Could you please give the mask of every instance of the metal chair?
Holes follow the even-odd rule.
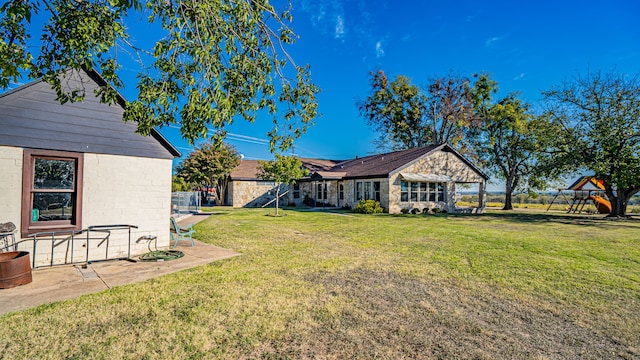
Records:
[[[0,224],[0,252],[9,251],[17,251],[17,245],[15,239],[15,234],[17,231],[15,224],[10,222]]]
[[[173,248],[176,248],[179,241],[182,240],[191,240],[191,246],[195,246],[193,238],[193,234],[195,233],[195,229],[193,229],[193,224],[188,226],[187,228],[181,228],[176,222],[175,218],[171,217],[170,228],[171,239],[174,243]]]

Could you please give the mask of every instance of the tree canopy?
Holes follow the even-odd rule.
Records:
[[[240,156],[236,149],[230,145],[223,143],[219,138],[202,144],[192,151],[177,167],[177,176],[182,179],[188,184],[196,184],[202,187],[208,188],[212,187],[216,189],[218,204],[224,202],[229,177],[231,173],[240,163]]]
[[[598,71],[590,73],[585,76],[578,76],[544,92],[547,114],[558,129],[554,150],[558,161],[574,170],[585,170],[592,171],[596,178],[604,180],[607,196],[612,204],[612,216],[625,216],[628,200],[640,190],[640,82],[637,76],[631,77],[613,72],[603,73]]]
[[[61,102],[83,100],[86,90],[65,88],[65,70],[96,69],[110,85],[100,88],[97,93],[104,103],[116,102],[116,90],[125,86],[119,74],[122,56],[128,53],[138,60],[137,98],[126,104],[124,120],[137,122],[139,133],[147,135],[153,127],[180,123],[182,136],[193,144],[196,139],[208,137],[208,126],[220,131],[239,117],[252,123],[261,111],[272,115],[273,127],[269,133],[271,150],[285,150],[312,124],[317,108],[316,95],[320,90],[311,82],[309,66],[297,66],[286,50],[287,45],[294,43],[296,37],[288,25],[292,21],[291,4],[278,12],[267,0],[202,0],[196,1],[174,0],[164,1],[120,0],[10,0],[0,7],[0,88],[5,88],[25,72],[32,78],[41,77],[53,85]],[[130,21],[138,21],[142,15],[160,29],[152,49],[144,49],[134,42],[130,33]],[[40,36],[41,47],[30,46],[35,36]],[[43,19],[42,28],[36,28],[35,16]]]
[[[390,81],[384,72],[381,70],[371,74],[371,93],[366,99],[357,103],[360,113],[379,134],[381,147],[390,147],[394,150],[419,147],[434,144],[451,143],[463,153],[470,149],[470,133],[479,126],[475,113],[471,83],[468,78],[452,75],[432,78],[425,90],[413,84],[408,77],[401,75]]]

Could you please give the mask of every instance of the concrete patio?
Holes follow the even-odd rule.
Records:
[[[139,282],[171,273],[239,255],[237,252],[196,241],[194,248],[186,241],[179,242],[177,249],[185,253],[184,257],[175,260],[160,262],[137,262],[125,260],[104,261],[92,263],[86,269],[79,265],[73,265],[34,269],[32,273],[33,282],[9,289],[0,289],[0,315],[15,311],[23,310],[43,304],[70,299],[86,294],[106,290],[116,286]],[[208,214],[197,214],[183,218],[177,222],[181,227],[196,223],[207,218]]]

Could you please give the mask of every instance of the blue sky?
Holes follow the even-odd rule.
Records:
[[[367,97],[369,90],[370,72],[382,68],[389,76],[406,75],[416,84],[423,85],[433,76],[442,76],[452,72],[463,75],[487,71],[498,83],[501,97],[512,91],[519,91],[524,99],[535,105],[540,98],[540,91],[590,70],[617,71],[634,75],[640,71],[640,4],[635,1],[538,1],[534,2],[464,1],[304,0],[294,1],[293,28],[300,40],[288,49],[298,64],[310,64],[314,81],[323,91],[318,97],[320,117],[316,119],[315,124],[296,144],[295,153],[301,156],[340,159],[366,155],[377,151],[372,143],[376,136],[359,115],[356,102]],[[269,159],[268,147],[260,143],[271,124],[266,118],[254,124],[237,122],[229,129],[230,133],[257,139],[241,139],[231,135],[229,142],[249,159]],[[176,129],[163,132],[178,146],[185,148]]]
[[[501,96],[513,91],[521,92],[521,97],[535,106],[541,97],[540,92],[576,75],[596,70],[621,72],[631,75],[640,73],[640,5],[637,0],[581,1],[546,1],[524,2],[514,1],[340,0],[294,0],[292,28],[300,38],[288,51],[299,65],[310,64],[314,82],[323,90],[318,97],[320,115],[311,129],[296,142],[295,153],[300,156],[334,159],[344,159],[376,153],[376,148],[372,142],[377,136],[359,115],[356,102],[366,98],[370,90],[370,72],[382,69],[391,77],[406,75],[417,85],[425,85],[429,78],[453,73],[465,76],[486,71],[498,82]],[[252,124],[238,120],[229,129],[228,142],[233,145],[248,159],[270,159],[266,134],[271,126],[271,118],[265,117]],[[120,91],[129,100],[136,96],[135,69],[125,67],[122,72],[126,87]],[[160,130],[182,153],[187,154],[191,146],[181,139],[177,126]],[[144,17],[138,16],[141,31],[132,35],[138,44],[149,43],[147,25],[142,24]]]

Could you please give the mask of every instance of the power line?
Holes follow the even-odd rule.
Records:
[[[262,138],[246,135],[234,133],[227,132],[226,135],[227,139],[231,141],[236,141],[254,144],[261,145],[269,145],[270,141],[266,138]],[[308,153],[319,158],[329,158],[318,153],[296,144],[295,149]],[[192,148],[185,147],[176,147],[179,149],[191,151],[195,148],[191,147]],[[168,125],[167,127],[175,129],[180,129],[180,126],[174,125]],[[207,128],[208,131],[215,132],[215,129]],[[299,155],[294,152],[294,155]]]

